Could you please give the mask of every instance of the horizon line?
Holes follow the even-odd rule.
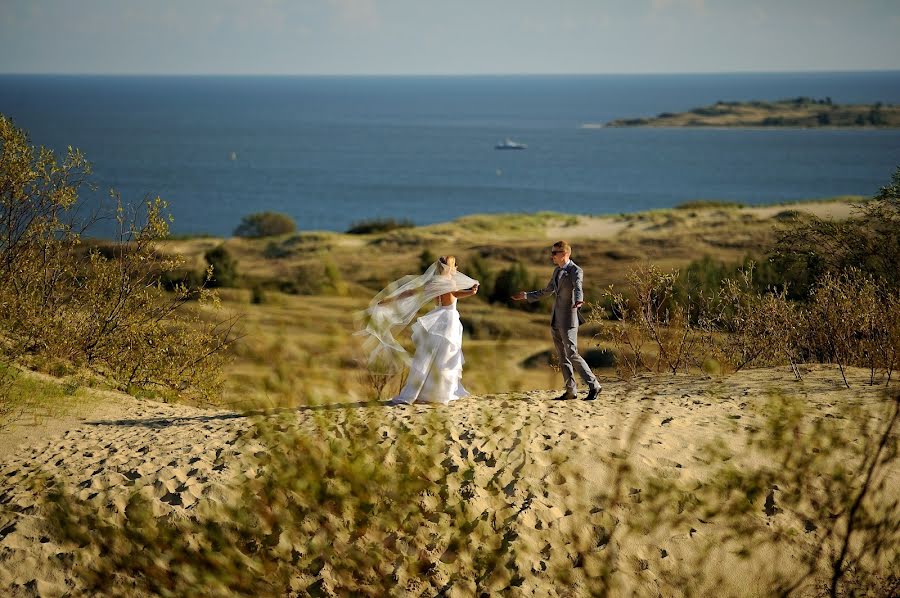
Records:
[[[890,68],[846,69],[764,70],[680,71],[675,72],[651,71],[613,72],[514,72],[478,73],[318,73],[228,73],[211,72],[179,73],[156,72],[138,73],[114,72],[0,72],[0,76],[32,76],[85,77],[89,76],[106,77],[286,77],[306,77],[339,78],[343,77],[374,78],[429,78],[482,77],[551,77],[604,76],[673,76],[696,75],[759,75],[847,73],[900,73],[900,67]]]

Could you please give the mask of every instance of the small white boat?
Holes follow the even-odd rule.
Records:
[[[527,148],[527,145],[525,144],[515,142],[508,138],[507,137],[504,141],[495,145],[495,149],[500,150],[523,150]]]

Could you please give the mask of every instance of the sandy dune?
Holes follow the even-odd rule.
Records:
[[[680,595],[688,582],[718,588],[718,595],[760,595],[771,575],[799,572],[798,553],[762,550],[750,561],[737,557],[732,544],[716,540],[729,530],[695,515],[674,527],[654,526],[641,506],[651,487],[628,481],[616,503],[599,498],[613,492],[616,467],[627,459],[637,480],[675,480],[690,488],[703,482],[715,468],[704,448],[709,442],[720,441],[737,461],[757,466],[759,457],[744,451],[746,433],[762,425],[760,406],[769,391],[789,392],[805,399],[815,417],[829,417],[841,402],[873,403],[882,400],[882,389],[863,384],[865,372],[854,371],[850,390],[841,387],[833,367],[814,367],[802,382],[795,382],[787,369],[756,370],[721,379],[666,377],[607,383],[597,402],[550,400],[556,392],[540,391],[472,397],[443,408],[424,406],[393,407],[352,401],[324,409],[296,408],[296,429],[320,434],[323,416],[327,432],[340,434],[349,418],[369,418],[379,426],[379,435],[389,444],[399,425],[424,433],[437,409],[451,430],[444,466],[450,473],[447,491],[487,517],[506,520],[514,550],[508,564],[511,585],[496,590],[508,596],[581,595],[586,591],[576,570],[580,536],[592,550],[616,555],[615,591],[647,596]],[[120,516],[131,493],[138,492],[149,498],[156,517],[192,515],[204,502],[228,500],[249,455],[261,449],[252,436],[253,420],[237,413],[142,402],[125,397],[115,418],[97,417],[22,445],[0,462],[0,593],[12,596],[58,596],[77,589],[78,547],[56,544],[42,514],[39,474],[65,479],[78,495],[113,517]],[[776,489],[752,505],[751,517],[762,526],[796,530],[813,547],[822,530],[804,529],[804,522],[781,508],[781,497]],[[450,579],[454,564],[440,561],[440,547],[436,547],[438,567],[428,579],[405,581],[408,595],[434,595],[442,580]],[[570,586],[560,586],[553,575],[562,568],[575,570]],[[900,471],[888,472],[895,498],[900,494]],[[503,434],[484,426],[489,421],[503,423]],[[463,479],[463,470],[473,465],[474,479]],[[452,588],[451,595],[465,595],[465,586]],[[701,582],[684,579],[691,571]]]
[[[606,240],[613,239],[625,232],[644,232],[652,230],[656,223],[648,218],[644,223],[637,223],[631,218],[620,216],[580,216],[576,224],[552,225],[547,227],[545,232],[548,238]],[[730,208],[725,212],[737,222],[745,217],[762,221],[770,219],[781,213],[790,210],[807,213],[820,218],[842,220],[852,216],[854,212],[854,203],[839,201],[805,201],[780,205],[748,206],[740,208]],[[697,227],[722,219],[722,211],[713,209],[703,210],[684,210],[684,214],[691,213],[689,220],[684,226]],[[645,212],[648,216],[654,212]]]

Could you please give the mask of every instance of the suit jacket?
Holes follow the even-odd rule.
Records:
[[[562,329],[575,328],[584,321],[579,311],[572,306],[577,302],[583,301],[583,270],[570,260],[567,266],[563,268],[556,267],[547,286],[543,289],[526,292],[526,299],[530,302],[534,302],[549,294],[555,294],[551,317],[551,326]]]

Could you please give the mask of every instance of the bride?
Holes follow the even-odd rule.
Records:
[[[409,376],[399,395],[391,400],[391,404],[434,403],[445,404],[468,395],[461,382],[462,368],[464,361],[462,350],[462,325],[456,307],[457,299],[476,295],[480,283],[457,270],[455,256],[443,256],[419,276],[408,276],[392,283],[375,297],[366,311],[368,322],[366,328],[359,333],[367,337],[364,344],[369,356],[369,367],[377,372],[388,373],[395,372],[403,365],[409,365]],[[421,306],[433,300],[435,307],[412,324],[412,339],[416,348],[412,360],[392,335],[409,325]]]

